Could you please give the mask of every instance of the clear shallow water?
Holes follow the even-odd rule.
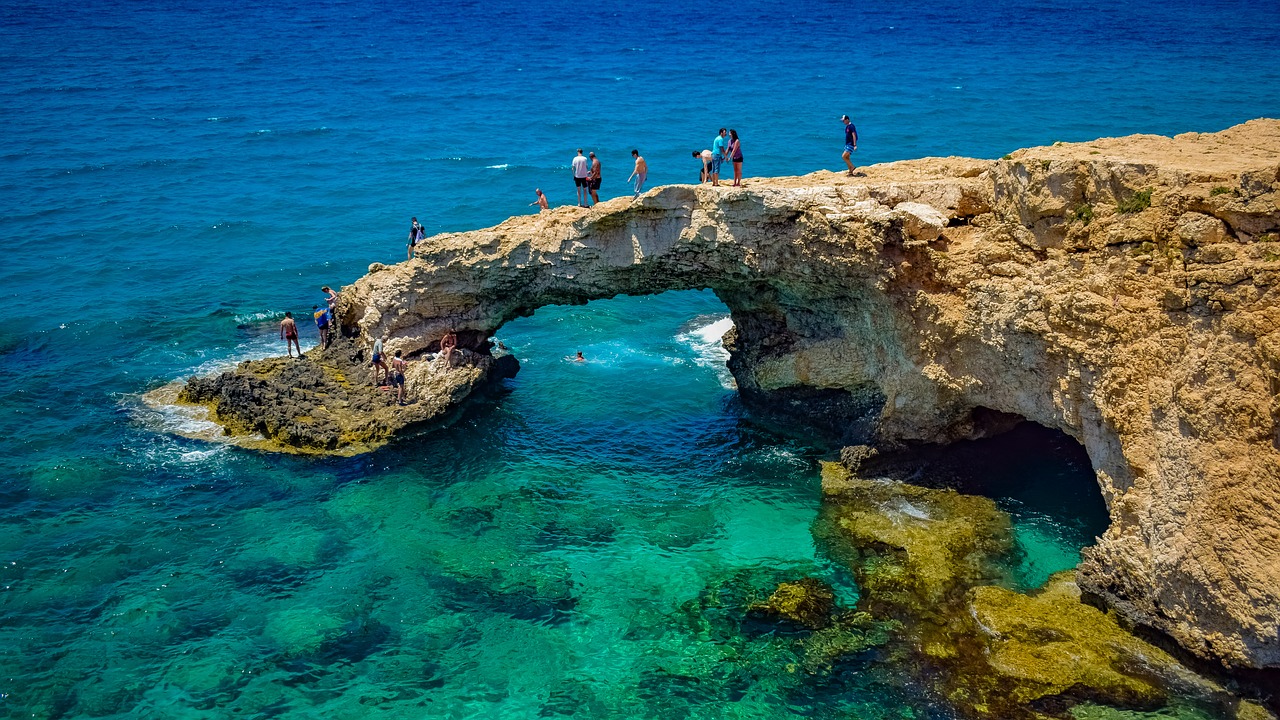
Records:
[[[748,174],[794,174],[839,166],[839,113],[859,122],[862,164],[937,153],[994,157],[1020,146],[1145,131],[1215,130],[1259,115],[1280,116],[1277,6],[1242,2],[925,4],[780,6],[740,2],[721,18],[678,3],[623,3],[594,7],[322,3],[309,6],[98,2],[56,7],[18,1],[0,7],[0,117],[6,128],[0,160],[0,283],[7,305],[0,356],[0,708],[41,717],[262,715],[518,717],[546,714],[651,717],[819,715],[912,703],[851,674],[803,686],[782,675],[695,688],[679,679],[717,647],[764,651],[756,641],[691,626],[683,606],[726,578],[752,589],[807,573],[829,578],[851,602],[857,591],[813,551],[808,527],[816,509],[815,450],[744,426],[714,345],[725,309],[697,292],[541,311],[501,332],[525,365],[508,394],[442,434],[409,439],[368,457],[337,461],[265,456],[178,439],[138,404],[138,395],[169,380],[279,351],[274,325],[284,309],[306,312],[321,285],[353,281],[370,262],[399,260],[410,214],[435,231],[482,227],[524,210],[539,185],[557,205],[571,199],[567,160],[578,145],[602,153],[606,196],[622,194],[632,146],[649,158],[652,185],[693,179],[689,150],[705,147],[720,124],[742,133]],[[1017,483],[995,493],[1014,513],[1027,556],[1023,585],[1071,564],[1092,535],[1070,504],[1024,498]],[[1026,484],[1046,486],[1058,470],[1029,468]],[[592,361],[581,367],[562,359],[580,348]]]

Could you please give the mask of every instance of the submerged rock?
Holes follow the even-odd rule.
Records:
[[[990,499],[946,490],[934,490],[894,481],[859,479],[835,463],[823,463],[824,502],[814,531],[830,554],[854,570],[867,607],[879,616],[919,618],[949,611],[971,587],[1000,580],[1000,560],[1015,550],[1010,517]]]
[[[833,611],[835,607],[835,596],[830,586],[823,582],[814,578],[804,578],[798,581],[781,583],[765,602],[752,605],[749,610],[754,613],[768,617],[779,618],[810,629],[820,629],[831,624]]]
[[[934,690],[964,716],[976,718],[1031,718],[1061,715],[1080,703],[1096,703],[1118,708],[1147,710],[1163,707],[1174,692],[1225,711],[1237,700],[1220,686],[1183,667],[1176,659],[1122,627],[1114,615],[1084,604],[1071,572],[1058,574],[1043,588],[1029,596],[998,586],[1015,546],[1010,518],[989,499],[892,481],[860,478],[837,463],[823,463],[824,503],[813,529],[826,553],[850,567],[862,589],[859,607],[875,617],[896,619],[902,626],[892,639],[905,666],[919,668],[918,681]]]
[[[1083,701],[1134,709],[1155,709],[1167,703],[1170,688],[1223,692],[1186,670],[1171,656],[1121,628],[1113,616],[1080,602],[1080,593],[1069,572],[1055,576],[1043,589],[1029,596],[990,585],[973,589],[949,637],[956,652],[945,660],[950,668],[945,681],[945,695],[969,715],[999,718],[1029,716],[1036,710],[1061,710]]]

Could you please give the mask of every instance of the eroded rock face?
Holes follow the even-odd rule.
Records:
[[[387,332],[389,349],[412,355],[433,348],[448,329],[458,329],[459,343],[477,350],[502,323],[545,305],[688,288],[712,288],[734,314],[730,365],[745,400],[759,407],[813,415],[850,443],[943,442],[987,431],[977,419],[997,412],[1017,415],[1071,434],[1087,448],[1111,514],[1111,528],[1085,555],[1079,585],[1135,621],[1164,631],[1192,652],[1236,666],[1280,667],[1280,209],[1280,121],[1258,120],[1214,134],[1130,137],[1022,150],[1005,160],[927,159],[872,166],[858,179],[824,172],[797,178],[757,179],[740,188],[669,186],[588,209],[568,208],[512,219],[494,228],[431,238],[420,260],[381,267],[342,291],[341,320],[345,333],[362,339]]]

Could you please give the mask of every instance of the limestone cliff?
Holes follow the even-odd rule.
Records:
[[[941,442],[988,432],[991,419],[1016,415],[1074,435],[1090,455],[1113,522],[1078,571],[1079,585],[1133,621],[1162,630],[1194,653],[1235,666],[1280,668],[1280,121],[1258,120],[1214,134],[1130,137],[1022,150],[1001,160],[927,159],[872,166],[856,178],[822,172],[802,177],[753,180],[743,188],[669,186],[629,199],[514,218],[494,228],[432,237],[422,258],[394,266],[372,265],[368,275],[342,291],[341,321],[348,343],[386,334],[389,347],[419,358],[454,328],[463,346],[483,356],[487,338],[506,321],[547,305],[677,289],[712,288],[731,310],[736,327],[726,339],[740,392],[755,407],[809,414],[852,442]],[[219,406],[217,389],[202,396],[220,414],[235,408]]]

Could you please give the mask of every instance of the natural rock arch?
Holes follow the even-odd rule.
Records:
[[[423,258],[394,266],[373,265],[368,275],[342,291],[341,320],[347,339],[320,360],[358,365],[361,341],[385,334],[389,347],[419,358],[453,328],[470,351],[469,374],[432,372],[424,363],[411,383],[443,397],[443,409],[471,390],[489,370],[487,338],[505,322],[542,306],[677,289],[712,288],[734,314],[730,366],[747,401],[818,413],[879,443],[940,442],[976,434],[975,408],[1014,414],[1069,433],[1087,448],[1111,516],[1111,526],[1081,564],[1079,583],[1134,621],[1164,631],[1193,653],[1239,667],[1280,667],[1280,296],[1279,121],[1255,121],[1217,134],[1168,138],[1144,136],[1019,151],[1007,160],[928,159],[868,168],[869,178],[849,179],[824,172],[801,178],[758,180],[744,188],[666,187],[585,210],[569,208],[513,219],[489,229],[428,239]],[[192,396],[217,408],[228,387],[253,397],[245,373]]]

